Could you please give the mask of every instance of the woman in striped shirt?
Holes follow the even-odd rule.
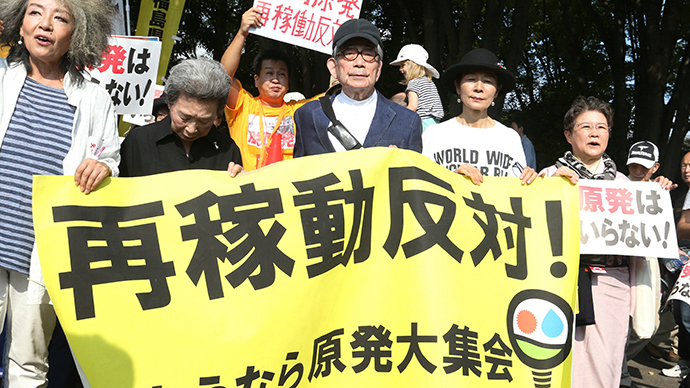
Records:
[[[74,175],[76,187],[86,194],[95,189],[104,178],[118,173],[119,145],[115,113],[109,94],[101,87],[86,79],[83,70],[98,65],[108,45],[112,17],[116,12],[110,0],[3,0],[0,4],[0,18],[4,23],[0,43],[11,47],[7,60],[0,58],[0,326],[8,316],[7,347],[4,379],[12,387],[45,386],[47,371],[47,350],[57,318],[43,285],[34,239],[32,209],[32,175]]]

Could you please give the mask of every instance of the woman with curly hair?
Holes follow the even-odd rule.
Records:
[[[74,175],[76,187],[86,194],[94,190],[105,177],[118,175],[119,145],[115,113],[110,97],[105,90],[87,79],[83,69],[98,66],[108,45],[112,18],[116,12],[110,0],[3,0],[0,4],[0,18],[3,28],[0,37],[0,45],[11,46],[7,60],[0,59],[0,329],[6,315],[8,324],[4,381],[8,387],[43,387],[47,385],[47,350],[56,322],[56,316],[45,289],[35,246],[31,205],[32,204],[32,175]]]

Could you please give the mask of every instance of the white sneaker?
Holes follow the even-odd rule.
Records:
[[[689,374],[690,374],[690,367],[686,366],[676,365],[674,367],[666,369],[662,369],[662,374],[669,377],[683,378]]]

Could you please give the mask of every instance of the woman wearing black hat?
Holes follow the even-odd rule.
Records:
[[[493,53],[485,49],[475,49],[464,55],[460,62],[448,68],[441,79],[443,85],[449,90],[456,91],[463,106],[463,112],[458,116],[439,124],[430,126],[423,134],[423,153],[437,163],[457,173],[465,175],[478,185],[483,181],[483,176],[519,176],[523,184],[532,182],[537,176],[536,172],[527,166],[520,138],[516,132],[488,116],[488,108],[494,104],[494,100],[500,93],[512,90],[515,85],[515,76],[504,67]]]

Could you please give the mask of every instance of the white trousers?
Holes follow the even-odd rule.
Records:
[[[48,348],[56,322],[56,316],[53,306],[49,304],[28,304],[28,275],[10,270],[0,269],[0,331],[7,317],[6,339],[4,356],[5,364],[3,383],[4,388],[38,388],[47,386],[48,356]]]

